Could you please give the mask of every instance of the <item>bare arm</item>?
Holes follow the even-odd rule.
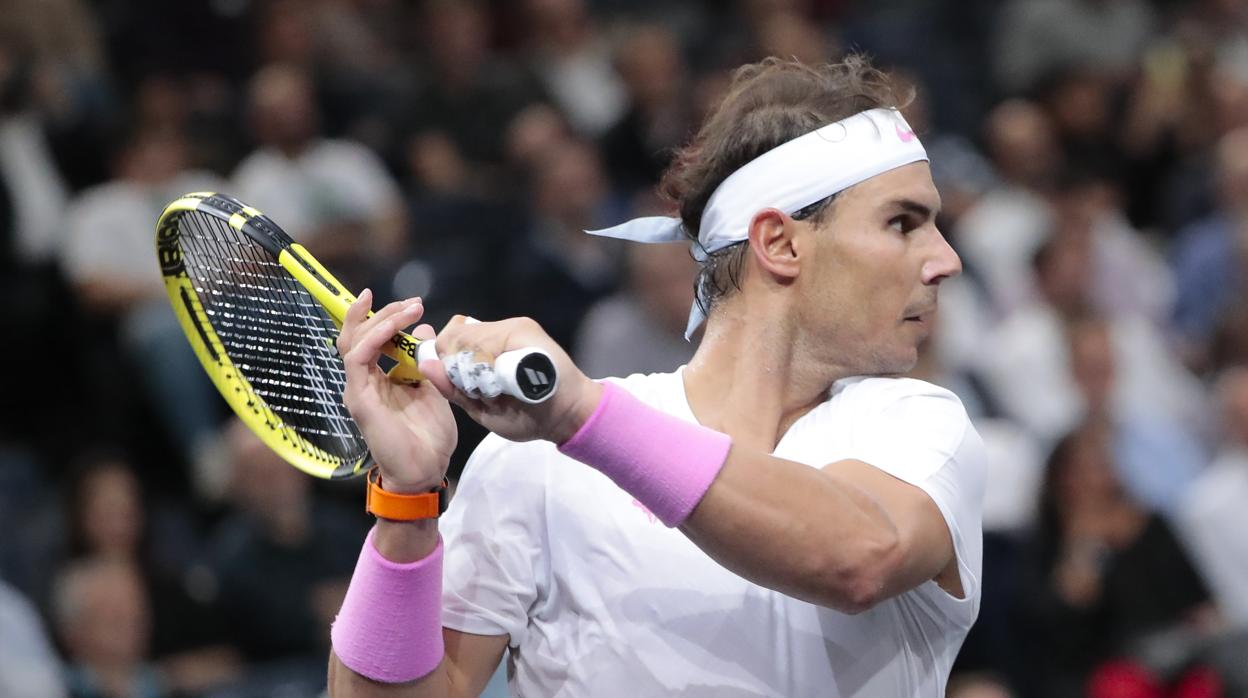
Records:
[[[718,563],[753,582],[810,602],[848,612],[858,612],[934,578],[954,596],[962,596],[951,534],[939,509],[925,492],[868,464],[852,460],[833,463],[821,469],[734,447],[719,475],[681,530]]]
[[[336,698],[387,697],[428,698],[465,698],[478,696],[486,685],[502,657],[507,641],[507,635],[486,636],[465,633],[443,628],[445,656],[435,671],[415,681],[399,684],[385,684],[371,680],[349,669],[331,652],[329,663],[328,683],[330,695]],[[436,522],[400,523],[378,520],[374,541],[382,556],[396,562],[411,562],[429,555],[437,544]]]

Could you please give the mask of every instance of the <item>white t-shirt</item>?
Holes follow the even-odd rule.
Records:
[[[941,388],[912,379],[856,378],[837,382],[830,399],[798,420],[779,443],[774,455],[818,467],[844,459],[861,459],[925,490],[939,506],[953,535],[965,598],[955,599],[931,581],[860,614],[849,615],[801,601],[750,582],[722,568],[676,529],[669,529],[601,473],[561,455],[550,442],[511,443],[491,434],[468,463],[441,529],[445,542],[443,623],[468,634],[510,635],[511,691],[518,696],[592,696],[596,698],[658,696],[941,696],[956,655],[979,610],[982,545],[980,512],[984,473],[982,445],[955,395]],[[630,376],[619,383],[647,404],[693,422],[679,373]]]

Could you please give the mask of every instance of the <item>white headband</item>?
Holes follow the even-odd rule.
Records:
[[[760,209],[774,208],[790,214],[872,177],[904,165],[928,159],[922,144],[897,110],[880,108],[865,111],[800,136],[764,153],[727,177],[712,194],[702,215],[697,242],[691,244],[693,255],[700,263],[711,253],[747,239],[750,222]],[[642,217],[607,229],[586,231],[591,234],[647,243],[679,242],[686,240],[679,217]],[[692,307],[686,333],[687,340],[705,318],[696,300]]]

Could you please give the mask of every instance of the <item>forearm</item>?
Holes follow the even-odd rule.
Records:
[[[900,566],[900,541],[896,525],[874,498],[856,486],[817,468],[733,447],[724,466],[681,530],[700,548],[726,568],[755,583],[810,602],[849,612],[858,612],[904,589],[889,588],[893,570]]]

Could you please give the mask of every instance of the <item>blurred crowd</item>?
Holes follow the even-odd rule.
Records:
[[[676,369],[697,347],[681,338],[696,269],[685,245],[626,246],[581,232],[669,209],[655,187],[675,148],[688,139],[740,64],[771,56],[821,63],[860,50],[915,90],[905,114],[924,138],[944,203],[940,226],[964,260],[965,274],[942,285],[940,322],[914,373],[960,395],[990,449],[982,610],[948,689],[954,698],[1248,696],[1248,332],[1248,107],[1248,0],[0,0],[0,293],[8,299],[0,358],[10,368],[0,406],[0,696],[313,696],[322,690],[328,632],[367,526],[360,483],[315,482],[284,464],[230,417],[189,351],[165,298],[153,249],[153,225],[163,205],[186,191],[221,190],[265,211],[354,288],[370,287],[382,300],[421,295],[435,327],[457,312],[483,319],[532,316],[594,377]],[[483,434],[464,420],[452,476]]]

